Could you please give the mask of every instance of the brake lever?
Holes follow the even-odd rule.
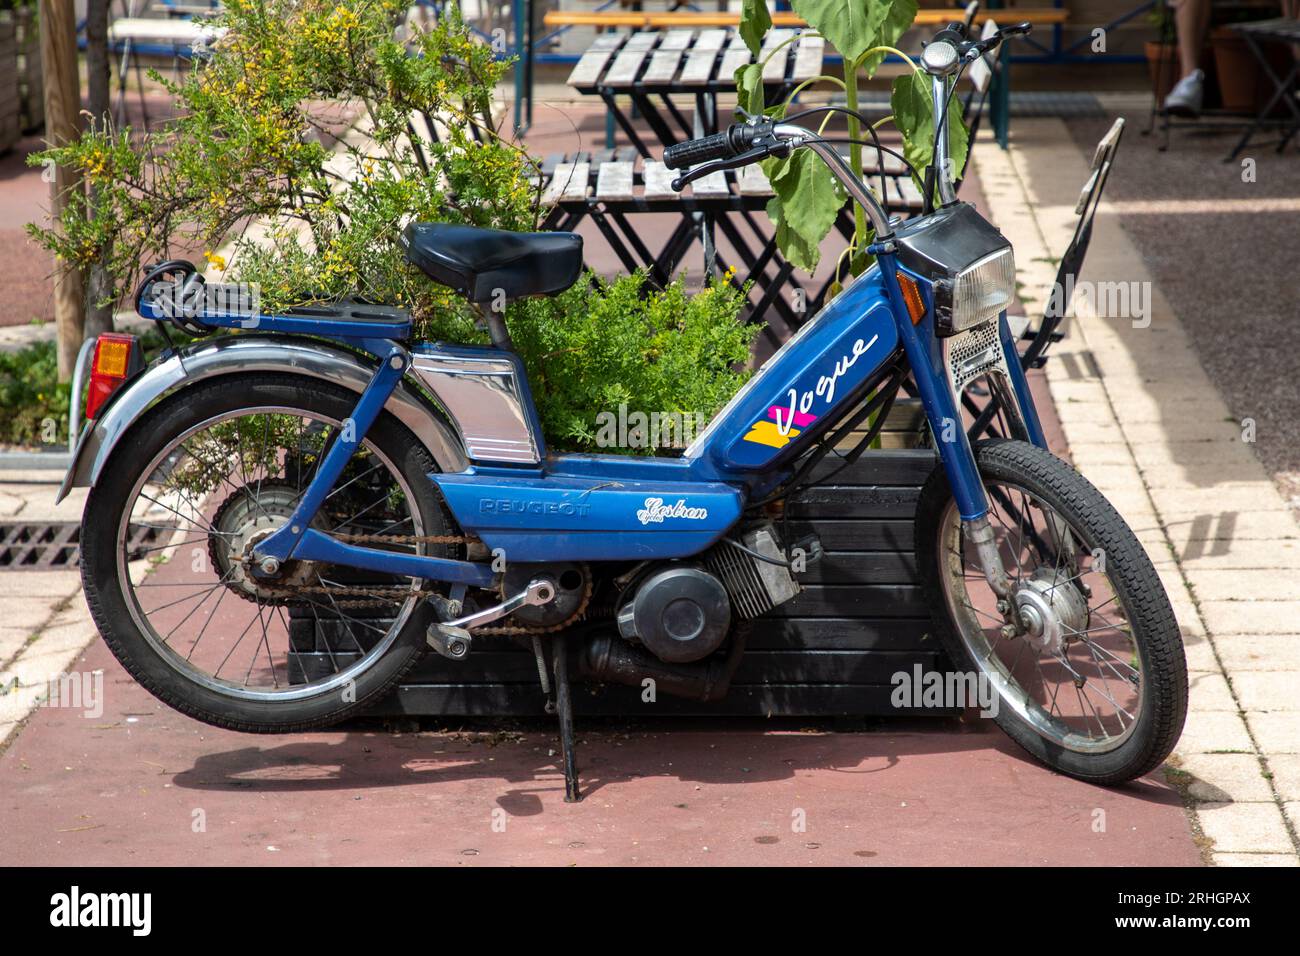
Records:
[[[965,57],[967,61],[972,61],[993,51],[1009,38],[1028,35],[1032,30],[1032,25],[1028,21],[1002,28],[989,38],[973,42],[966,46]]]
[[[690,183],[718,171],[737,168],[759,161],[772,155],[777,155],[781,152],[780,147],[786,144],[777,144],[776,146],[768,145],[753,148],[730,159],[714,160],[693,168],[673,180],[670,185],[673,191],[680,192]]]

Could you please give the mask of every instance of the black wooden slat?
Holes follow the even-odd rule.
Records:
[[[833,482],[838,485],[895,485],[920,487],[937,464],[937,458],[933,449],[877,449],[866,452],[854,464],[846,466],[844,460],[831,455],[812,470],[812,481],[821,480],[838,471]]]
[[[846,618],[761,618],[753,622],[747,648],[756,650],[793,648],[854,650],[866,652],[915,649],[936,650],[939,642],[931,634],[932,629],[929,616],[912,618],[886,618],[868,617]]]
[[[836,484],[811,488],[789,499],[787,512],[791,517],[812,518],[834,518],[852,515],[854,519],[880,519],[913,520],[920,491],[916,487],[845,485]]]
[[[895,617],[921,616],[928,613],[928,607],[923,598],[921,590],[917,585],[813,585],[805,587],[795,598],[769,612],[772,617],[853,617],[867,615],[882,617]]]
[[[855,552],[831,551],[824,553],[820,560],[808,566],[806,571],[796,576],[801,585],[826,584],[910,584],[916,580],[915,556],[909,551]]]
[[[824,550],[833,551],[881,551],[890,550],[911,551],[914,543],[913,521],[909,520],[886,521],[870,520],[822,520],[815,522],[792,520],[788,524],[791,540],[796,541],[809,534],[817,534]]]

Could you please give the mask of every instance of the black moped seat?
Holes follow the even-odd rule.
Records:
[[[583,263],[583,244],[581,236],[567,232],[521,233],[445,223],[412,223],[405,228],[401,239],[408,260],[435,281],[450,287],[474,302],[488,302],[502,295],[508,299],[559,292],[572,286],[580,274]]]

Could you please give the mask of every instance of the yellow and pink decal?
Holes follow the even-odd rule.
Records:
[[[753,423],[749,431],[744,437],[745,441],[769,446],[775,448],[782,448],[801,433],[801,429],[806,427],[816,421],[818,416],[774,405],[768,409],[766,418]]]

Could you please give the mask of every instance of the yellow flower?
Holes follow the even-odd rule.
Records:
[[[227,267],[226,260],[221,256],[210,251],[204,251],[204,257],[210,264],[215,265],[219,271],[225,271]]]

